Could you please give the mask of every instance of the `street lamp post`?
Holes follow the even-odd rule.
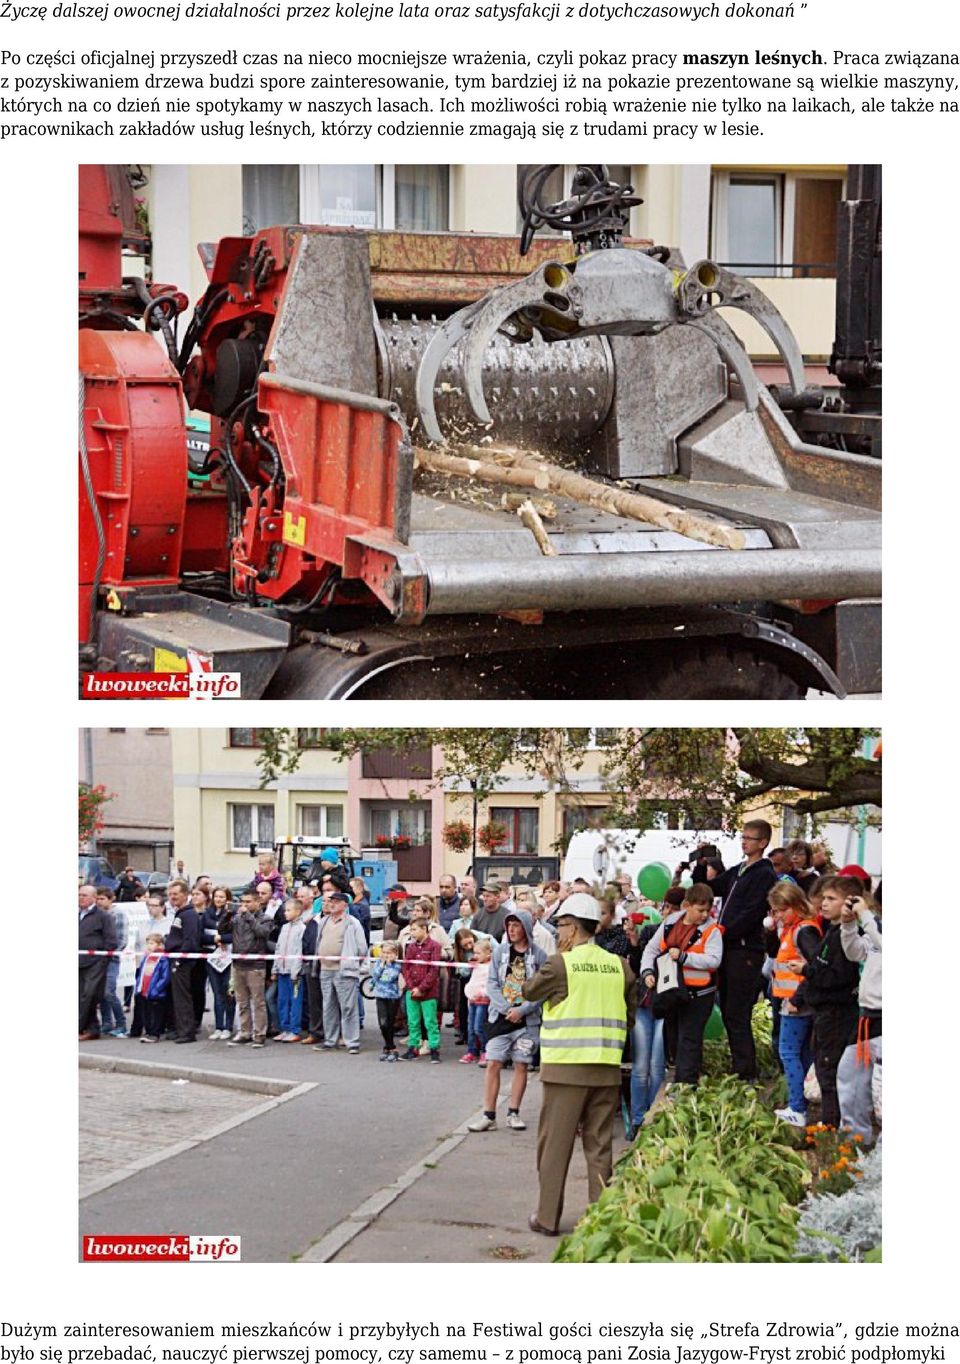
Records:
[[[470,874],[476,876],[475,869],[478,815],[477,782],[475,778],[471,778],[470,783],[472,794],[472,837],[471,860]]]

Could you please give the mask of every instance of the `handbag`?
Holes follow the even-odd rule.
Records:
[[[651,993],[651,1005],[654,1016],[658,1018],[666,1017],[692,998],[692,992],[684,981],[682,965],[670,956],[668,949],[656,958],[656,983]],[[700,938],[699,928],[688,941],[688,948]]]

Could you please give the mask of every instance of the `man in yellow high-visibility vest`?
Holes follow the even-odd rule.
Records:
[[[524,998],[544,1004],[540,1038],[542,1097],[538,1136],[539,1206],[529,1219],[531,1229],[545,1235],[557,1235],[563,1207],[564,1188],[578,1128],[582,1128],[582,1142],[587,1165],[590,1201],[596,1201],[611,1175],[614,1125],[620,1102],[620,1062],[625,1041],[634,1019],[636,978],[624,959],[596,945],[594,940],[603,907],[591,894],[573,893],[563,901],[555,915],[560,948],[523,987]]]

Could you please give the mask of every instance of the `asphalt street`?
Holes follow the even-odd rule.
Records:
[[[427,1157],[481,1107],[483,1071],[459,1063],[452,1030],[444,1028],[441,1066],[431,1065],[427,1059],[389,1065],[378,1062],[380,1036],[368,1012],[362,1054],[353,1057],[342,1051],[319,1054],[309,1047],[270,1042],[262,1051],[203,1040],[187,1047],[168,1042],[147,1048],[130,1039],[108,1039],[80,1045],[89,1054],[312,1083],[317,1087],[202,1144],[84,1199],[80,1205],[80,1232],[113,1234],[168,1233],[241,1235],[243,1261],[284,1261],[300,1258],[367,1200]],[[110,1129],[99,1113],[96,1125],[103,1140],[109,1141]],[[527,1176],[532,1190],[536,1173],[531,1163]]]

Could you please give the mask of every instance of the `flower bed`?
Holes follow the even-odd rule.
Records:
[[[882,1163],[881,1148],[878,1144],[874,1150],[865,1155],[859,1165],[860,1179],[841,1194],[821,1193],[813,1189],[801,1208],[798,1227],[797,1258],[815,1258],[833,1261],[881,1261],[882,1220],[881,1195]]]
[[[735,1079],[705,1079],[697,1089],[680,1087],[643,1130],[616,1170],[610,1185],[584,1215],[573,1232],[561,1241],[554,1258],[560,1262],[782,1262],[796,1260],[798,1205],[812,1177],[809,1166],[756,1090]]]

